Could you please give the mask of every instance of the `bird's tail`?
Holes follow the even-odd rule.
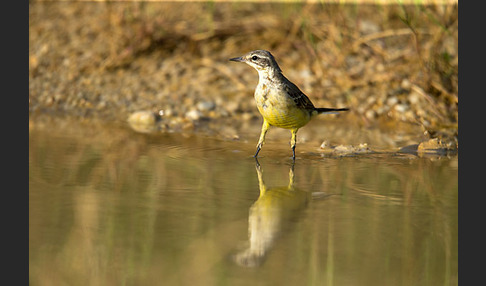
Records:
[[[316,110],[318,113],[319,114],[338,114],[340,110],[341,111],[347,111],[350,109],[348,108],[316,108]]]

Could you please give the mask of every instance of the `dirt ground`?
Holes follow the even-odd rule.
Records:
[[[227,61],[252,50],[265,49],[272,52],[286,76],[304,91],[317,107],[348,107],[352,110],[338,118],[365,128],[379,126],[394,129],[409,125],[414,132],[421,132],[430,139],[439,138],[457,146],[458,124],[458,5],[383,5],[226,2],[222,3],[176,2],[42,2],[30,1],[29,6],[29,113],[32,122],[39,115],[64,116],[105,120],[128,120],[164,131],[191,131],[199,128],[216,129],[231,126],[238,132],[247,122],[261,119],[252,96],[258,80],[257,72],[247,65]]]

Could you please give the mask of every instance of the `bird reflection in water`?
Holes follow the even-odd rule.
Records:
[[[235,255],[234,259],[238,265],[249,267],[255,267],[260,266],[263,262],[267,253],[271,248],[276,240],[283,232],[292,219],[297,215],[298,211],[304,209],[312,198],[323,198],[329,196],[321,192],[312,193],[294,188],[294,162],[292,163],[289,173],[289,184],[286,186],[267,188],[263,180],[262,168],[256,158],[256,169],[258,178],[260,194],[256,202],[250,207],[249,214],[249,245],[243,250]]]

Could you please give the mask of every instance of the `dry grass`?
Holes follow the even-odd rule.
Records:
[[[286,75],[300,87],[319,106],[349,106],[352,110],[352,117],[366,125],[381,121],[401,121],[420,125],[431,134],[444,132],[457,135],[458,108],[458,4],[438,5],[371,5],[315,3],[180,2],[149,3],[144,2],[64,3],[43,3],[31,2],[29,12],[30,31],[29,36],[30,112],[56,111],[84,116],[103,116],[109,118],[126,118],[130,112],[141,109],[164,110],[170,126],[175,119],[182,118],[201,101],[213,101],[217,106],[203,115],[210,118],[234,117],[238,120],[245,114],[258,115],[251,98],[257,79],[255,72],[246,66],[231,64],[227,59],[255,49],[268,49],[274,54]]]

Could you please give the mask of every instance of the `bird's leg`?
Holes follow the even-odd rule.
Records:
[[[257,145],[257,150],[254,156],[256,158],[263,145],[265,141],[265,136],[269,128],[269,123],[264,119],[262,127],[260,136],[259,141]]]
[[[295,160],[295,154],[296,140],[296,136],[298,129],[298,128],[296,129],[291,129],[291,135],[292,133],[291,142],[291,146],[293,154],[293,160]]]

